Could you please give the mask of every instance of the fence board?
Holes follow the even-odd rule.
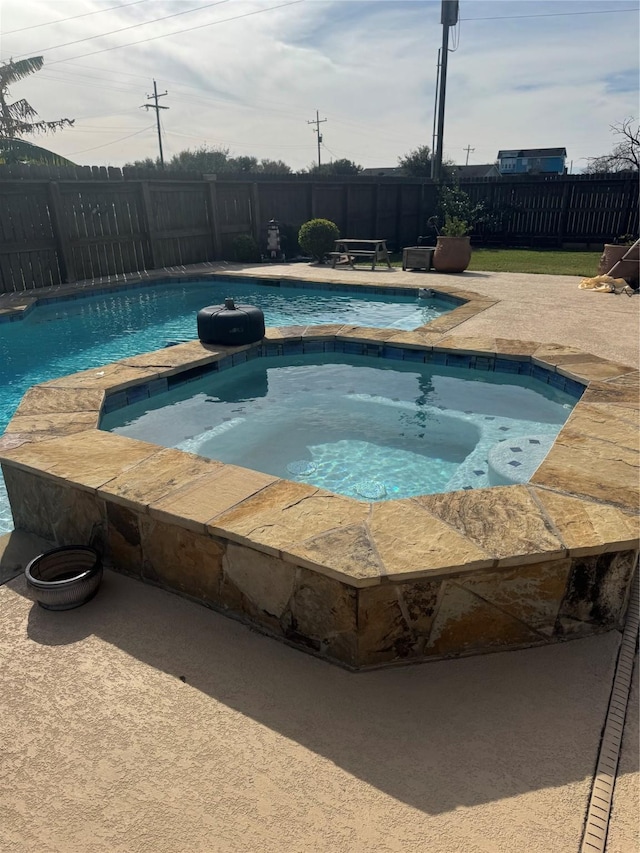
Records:
[[[253,234],[264,252],[267,222],[273,218],[286,226],[290,237],[312,216],[335,220],[343,236],[385,238],[394,250],[415,243],[418,236],[428,235],[427,220],[437,212],[438,186],[426,179],[368,177],[220,175],[217,180],[205,180],[184,173],[162,174],[146,170],[93,167],[33,167],[0,165],[0,292],[18,292],[71,280],[113,276],[164,266],[182,265],[220,258],[232,259],[232,241],[237,234]],[[497,216],[475,229],[473,243],[501,245],[561,245],[565,242],[601,245],[615,237],[638,232],[638,195],[637,174],[582,176],[519,176],[466,181],[461,184],[474,202],[484,202]]]

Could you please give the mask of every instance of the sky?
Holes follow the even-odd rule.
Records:
[[[285,160],[295,171],[317,163],[316,110],[322,120],[322,163],[345,157],[367,168],[398,166],[398,158],[432,140],[438,50],[443,42],[438,0],[150,0],[0,0],[0,61],[43,55],[44,69],[10,88],[11,100],[26,98],[43,119],[74,118],[74,127],[35,141],[80,164],[121,166],[130,161],[159,155],[155,111],[143,108],[156,80],[159,92],[169,92],[159,103],[170,108],[161,112],[165,160],[184,149],[205,146],[228,149],[231,155]],[[639,0],[498,0],[460,0],[460,22],[450,33],[443,156],[459,164],[493,162],[501,148],[567,147],[567,166],[582,172],[589,158],[609,152],[617,141],[610,126],[630,116],[639,117]]]

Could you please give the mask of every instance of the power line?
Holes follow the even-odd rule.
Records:
[[[633,8],[612,10],[595,10],[575,12],[566,12],[546,13],[526,15],[506,16],[499,16],[475,18],[463,18],[464,22],[491,20],[504,20],[528,18],[554,17],[559,16],[572,16],[598,14],[607,14],[633,12],[639,13],[640,7]]]
[[[290,0],[290,2],[283,3],[279,5],[242,14],[204,24],[200,24],[192,27],[155,36],[134,42],[110,47],[69,58],[62,60],[57,60],[48,63],[47,67],[64,62],[68,62],[77,59],[148,42],[151,41],[196,30],[200,30],[223,23],[233,21],[298,4],[306,0]],[[224,3],[228,0],[222,0]]]
[[[135,0],[135,2],[125,4],[121,4],[103,9],[96,10],[65,18],[43,23],[20,28],[12,31],[6,31],[2,33],[3,37],[28,30],[57,24],[105,12],[137,5],[142,3],[149,2],[149,0]]]
[[[153,124],[136,132],[104,144],[90,148],[74,152],[72,152],[67,156],[74,156],[78,154],[99,149],[120,142],[138,135],[149,130],[153,128]]]
[[[465,165],[468,165],[469,156],[470,152],[475,152],[475,148],[471,148],[470,145],[466,146],[468,147],[461,149],[466,151],[467,153]]]
[[[130,25],[125,27],[72,41],[33,51],[19,55],[15,58],[38,55],[38,56],[46,52],[88,41],[93,40],[132,29],[137,28],[194,12],[229,2],[229,0],[216,0],[216,2],[209,3],[201,6],[175,13],[162,17]]]

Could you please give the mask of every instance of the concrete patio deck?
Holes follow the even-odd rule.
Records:
[[[559,853],[578,851],[620,637],[617,632],[549,647],[354,675],[274,642],[201,607],[108,571],[100,595],[86,607],[67,613],[46,613],[27,600],[21,576],[0,587],[0,663],[4,685],[0,705],[4,727],[2,768],[3,850],[13,853],[32,851],[146,851],[173,853],[240,851],[315,853],[386,851]],[[290,266],[253,268],[254,274],[336,281],[361,281],[470,288],[497,303],[450,332],[467,337],[513,337],[574,346],[637,368],[640,299],[579,291],[575,278],[471,273],[460,276]],[[631,853],[638,849],[637,670],[608,840],[608,853]],[[13,573],[44,546],[32,538],[13,534],[0,545],[7,574]],[[249,273],[250,269],[206,264],[206,270]]]

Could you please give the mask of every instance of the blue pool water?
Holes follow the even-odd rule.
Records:
[[[25,392],[35,384],[182,341],[197,338],[196,315],[199,309],[208,305],[221,304],[226,296],[233,296],[237,302],[257,305],[263,309],[267,326],[286,326],[296,324],[352,323],[365,326],[415,329],[456,306],[439,298],[419,299],[414,296],[380,295],[376,293],[348,292],[317,288],[307,289],[261,285],[232,279],[204,281],[184,280],[179,283],[147,286],[45,304],[35,308],[22,321],[0,323],[0,434],[4,431]],[[13,528],[13,524],[3,481],[0,476],[0,534]]]
[[[375,500],[410,497],[421,494],[482,487],[507,482],[526,482],[550,447],[577,400],[530,377],[435,366],[420,366],[356,356],[328,354],[313,356],[261,358],[206,377],[105,415],[100,428],[286,478],[300,481],[358,499]],[[509,455],[503,459],[509,480],[501,479],[490,464],[491,454],[504,446]]]

